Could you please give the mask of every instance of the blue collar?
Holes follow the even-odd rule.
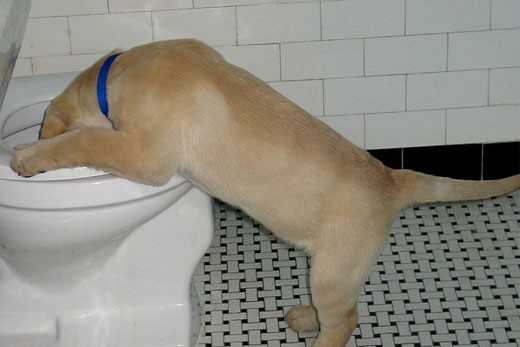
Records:
[[[117,53],[110,56],[106,59],[102,65],[98,75],[97,82],[97,97],[99,106],[103,114],[108,118],[108,112],[109,108],[107,98],[107,90],[106,86],[108,75],[109,70],[111,66],[114,61],[121,53]]]

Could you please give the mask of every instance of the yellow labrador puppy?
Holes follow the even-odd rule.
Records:
[[[368,272],[386,241],[392,222],[402,208],[413,203],[487,198],[520,188],[520,175],[501,180],[478,182],[435,177],[407,170],[392,170],[343,138],[327,126],[244,70],[228,63],[215,50],[196,40],[176,40],[153,43],[131,49],[116,57],[107,75],[109,117],[102,114],[96,89],[104,58],[79,75],[51,104],[46,112],[39,141],[18,147],[10,166],[23,177],[62,167],[91,166],[144,184],[161,185],[177,172],[209,194],[241,208],[280,237],[306,250],[312,258],[311,285],[313,305],[293,307],[284,318],[295,332],[320,330],[315,347],[344,347],[357,323],[356,305],[358,293],[363,285]]]

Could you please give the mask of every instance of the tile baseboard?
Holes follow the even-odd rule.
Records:
[[[425,173],[461,179],[471,179],[475,180],[486,179],[497,179],[520,173],[520,142],[511,142],[507,143],[475,144],[422,147],[369,150],[369,153],[391,168],[398,169],[411,169]]]

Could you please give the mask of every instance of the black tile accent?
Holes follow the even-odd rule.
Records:
[[[483,144],[483,179],[495,179],[502,178],[516,174],[520,174],[520,142],[514,142],[510,143]]]
[[[382,162],[387,166],[394,169],[402,169],[402,148],[395,148],[393,149],[387,149],[369,150],[369,152],[372,156],[376,158]]]
[[[438,146],[430,147],[403,148],[403,168],[422,172],[435,175],[463,179],[470,179],[477,180],[481,179],[482,155],[482,144],[470,145]]]
[[[508,143],[453,145],[426,147],[402,148],[368,150],[370,154],[381,161],[387,166],[396,169],[410,169],[435,175],[463,179],[494,179],[506,177],[516,174],[520,174],[520,142],[511,142]]]

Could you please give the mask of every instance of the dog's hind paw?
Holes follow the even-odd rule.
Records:
[[[284,318],[287,323],[291,329],[297,332],[304,332],[315,331],[319,330],[319,324],[316,311],[312,306],[306,306],[298,305],[291,308]]]

